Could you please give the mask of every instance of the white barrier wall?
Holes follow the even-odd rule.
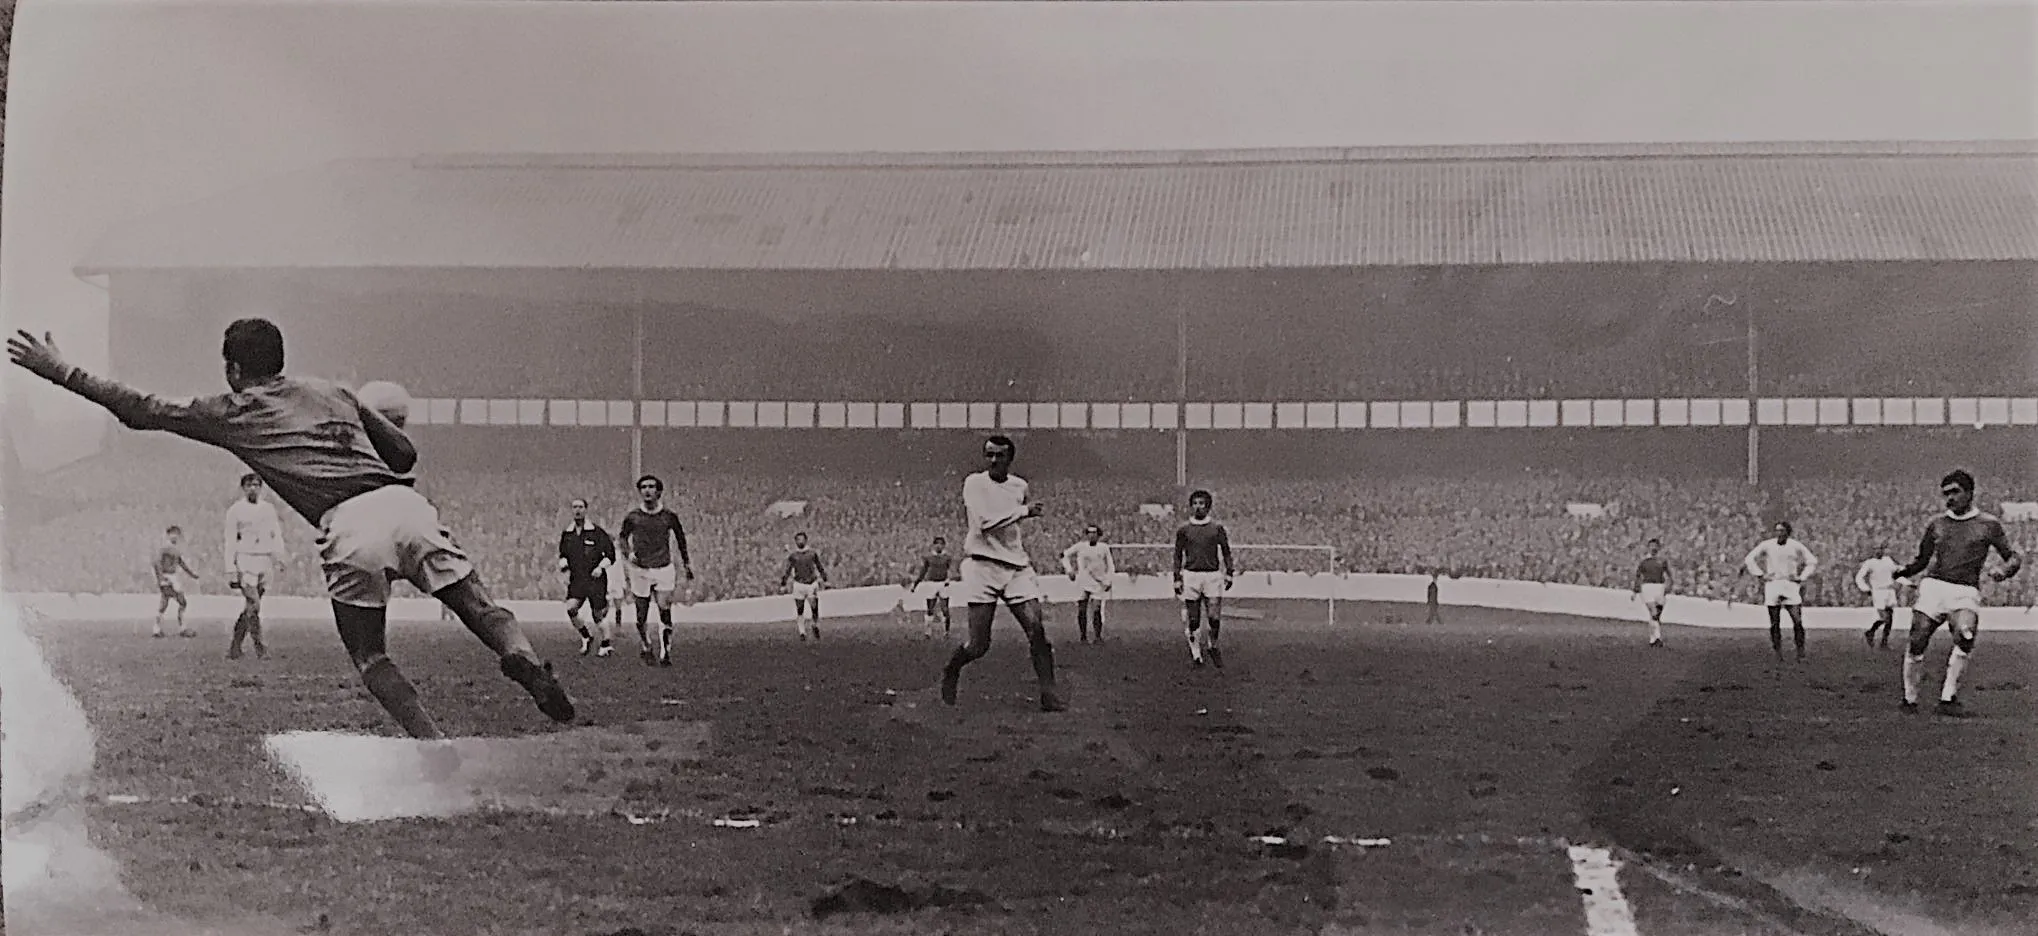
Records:
[[[1440,602],[1444,606],[1477,607],[1617,620],[1646,620],[1646,610],[1630,591],[1563,584],[1459,578],[1440,580]],[[1421,575],[1254,573],[1239,576],[1230,595],[1241,598],[1327,600],[1334,594],[1340,601],[1424,604],[1429,578]],[[154,616],[158,598],[154,595],[22,594],[13,598],[51,620],[148,620]],[[784,595],[675,606],[675,620],[682,623],[747,624],[791,621],[791,600]],[[1752,605],[1672,594],[1665,609],[1666,624],[1720,628],[1766,628],[1766,617]],[[874,586],[825,591],[824,617],[856,617],[891,613],[907,595],[901,586]],[[330,604],[323,599],[278,596],[267,599],[264,608],[270,618],[330,620]],[[1865,606],[1804,609],[1805,626],[1817,629],[1861,628],[1872,614]],[[1118,576],[1112,600],[1165,600],[1173,597],[1169,578]],[[1984,608],[1981,621],[1988,630],[2038,630],[2038,614],[2026,606]],[[189,615],[201,619],[234,618],[243,603],[237,595],[192,595]],[[414,598],[393,600],[390,613],[392,621],[437,622],[441,612],[436,601]],[[559,601],[507,601],[506,606],[522,620],[551,621],[563,617]],[[1077,597],[1072,581],[1061,575],[1040,576],[1049,602],[1066,603]],[[925,607],[916,599],[906,600],[909,612]],[[1339,616],[1339,626],[1364,622]]]

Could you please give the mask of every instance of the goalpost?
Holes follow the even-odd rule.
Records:
[[[1336,592],[1344,574],[1336,547],[1324,545],[1270,544],[1235,544],[1231,545],[1234,567],[1232,592],[1226,595],[1226,615],[1249,619],[1258,615],[1231,608],[1233,601],[1272,600],[1322,601],[1328,626],[1336,626]],[[1129,576],[1136,587],[1145,579],[1158,578],[1166,587],[1172,584],[1174,543],[1108,543],[1118,573]],[[1272,594],[1252,587],[1263,583],[1270,585],[1283,573],[1309,575],[1309,586],[1297,595]]]

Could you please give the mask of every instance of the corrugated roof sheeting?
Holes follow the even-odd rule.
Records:
[[[1768,155],[1205,161],[1115,164],[700,168],[424,168],[408,160],[342,162],[258,185],[145,220],[109,236],[80,270],[177,267],[462,267],[716,269],[1170,269],[1577,262],[2038,259],[2038,156],[2025,152],[1993,155]]]

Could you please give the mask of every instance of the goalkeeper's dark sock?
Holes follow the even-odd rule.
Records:
[[[444,737],[429,714],[425,711],[414,687],[393,662],[384,657],[375,660],[361,670],[363,682],[375,698],[411,737],[421,739],[440,739]]]

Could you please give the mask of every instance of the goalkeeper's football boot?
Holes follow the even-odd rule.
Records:
[[[569,723],[575,719],[575,706],[553,673],[551,665],[520,654],[511,654],[502,658],[501,671],[524,688],[536,701],[541,712],[556,722]]]

